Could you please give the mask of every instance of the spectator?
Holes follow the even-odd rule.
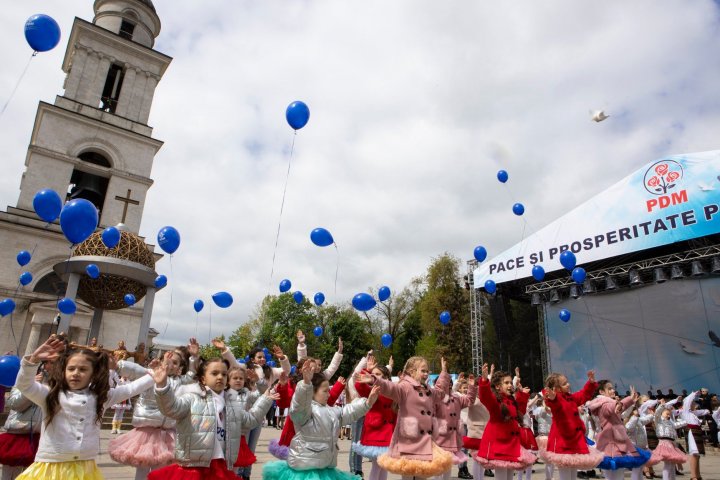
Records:
[[[705,409],[710,412],[701,419],[707,421],[711,445],[716,448],[720,447],[718,443],[718,426],[711,414],[713,410],[712,398],[716,396],[714,394],[710,394],[707,388],[701,387],[697,400],[700,409]]]

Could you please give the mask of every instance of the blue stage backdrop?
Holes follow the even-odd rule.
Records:
[[[586,380],[586,370],[595,369],[597,380],[607,378],[615,382],[619,391],[623,394],[632,384],[643,394],[649,390],[662,389],[665,394],[670,387],[678,394],[684,389],[690,391],[704,386],[715,392],[720,392],[720,277],[705,277],[698,279],[675,280],[617,292],[583,296],[577,299],[568,299],[556,304],[546,304],[546,323],[551,371],[567,374],[573,389],[580,389]],[[571,319],[566,324],[559,319],[559,311],[564,308],[571,312]]]

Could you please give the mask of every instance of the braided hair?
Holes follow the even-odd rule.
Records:
[[[510,414],[510,410],[505,403],[503,396],[499,391],[498,388],[505,377],[511,377],[510,373],[502,371],[496,371],[491,378],[490,383],[501,410],[501,413],[505,422],[511,421],[514,418],[521,425],[523,425],[523,417],[520,413],[516,399],[512,395],[508,397],[515,407],[516,411],[516,417],[512,417]]]

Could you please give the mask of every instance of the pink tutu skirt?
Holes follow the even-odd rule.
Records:
[[[574,468],[580,470],[586,470],[595,468],[602,462],[605,456],[604,453],[599,451],[593,447],[588,446],[589,454],[559,454],[542,449],[538,454],[544,462],[552,464],[560,468]]]
[[[450,452],[453,456],[453,465],[457,465],[461,464],[468,461],[468,456],[461,450],[459,450],[455,452]]]
[[[498,469],[524,470],[535,463],[537,457],[525,448],[520,447],[520,455],[518,459],[514,461],[511,461],[499,459],[487,459],[476,455],[474,459],[486,469]]]
[[[654,450],[650,459],[647,464],[650,465],[655,465],[662,462],[677,464],[684,464],[687,460],[687,456],[677,447],[673,441],[666,439],[660,439],[658,445]]]
[[[152,427],[138,427],[127,433],[112,440],[109,444],[108,451],[111,458],[118,463],[135,466],[160,467],[171,464],[174,460],[175,430],[170,430]]]

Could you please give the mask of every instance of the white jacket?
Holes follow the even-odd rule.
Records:
[[[100,441],[100,424],[96,422],[96,397],[86,389],[79,391],[69,390],[59,395],[59,409],[49,426],[44,420],[41,424],[40,444],[34,461],[51,463],[72,461],[91,460],[97,458]],[[21,369],[16,381],[16,388],[41,408],[44,419],[47,415],[46,397],[49,391],[49,386],[35,382],[35,373],[39,365],[30,363],[26,357],[21,360]],[[151,376],[147,375],[142,378],[122,386],[110,389],[103,409],[107,409],[113,404],[126,400],[153,385],[154,381]]]
[[[267,379],[261,366],[257,366],[254,368],[255,372],[258,377],[258,381],[256,383],[257,390],[262,394],[277,380],[278,380],[283,371],[284,372],[289,375],[291,368],[290,363],[286,354],[280,362],[281,367],[270,367],[270,375]],[[239,363],[229,347],[226,347],[221,356],[230,363],[230,367],[236,367],[247,370],[247,365],[244,363]]]

